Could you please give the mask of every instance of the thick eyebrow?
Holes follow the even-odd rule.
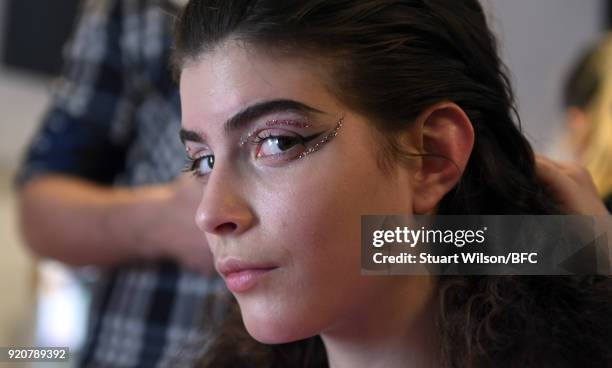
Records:
[[[326,113],[322,111],[297,101],[288,99],[275,99],[256,103],[245,108],[234,115],[224,123],[224,131],[227,133],[243,128],[259,117],[276,112],[285,111],[295,111],[307,113]],[[202,143],[204,140],[201,134],[192,131],[180,129],[179,136],[183,144],[187,141]]]
[[[197,143],[203,143],[204,141],[203,137],[198,133],[194,131],[185,130],[181,128],[179,132],[179,136],[181,141],[183,145],[188,141],[189,141]]]

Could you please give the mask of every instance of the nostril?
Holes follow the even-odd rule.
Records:
[[[215,232],[219,234],[226,234],[234,232],[237,228],[236,224],[231,222],[227,222],[220,225],[219,225],[215,228]]]

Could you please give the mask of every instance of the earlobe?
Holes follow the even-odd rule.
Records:
[[[419,135],[418,140],[420,144],[420,149],[423,155],[421,164],[415,175],[413,209],[414,213],[419,214],[433,213],[436,207],[445,194],[449,192],[459,181],[467,165],[474,143],[474,131],[471,122],[465,113],[457,104],[450,102],[444,102],[432,106],[422,112],[416,119],[416,131],[412,132]]]

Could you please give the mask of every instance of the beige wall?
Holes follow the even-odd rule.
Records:
[[[482,0],[491,15],[491,22],[499,35],[502,57],[510,69],[519,105],[519,110],[525,131],[532,144],[540,151],[548,150],[562,127],[564,118],[560,105],[562,82],[569,67],[586,42],[591,41],[600,34],[605,21],[604,0]]]

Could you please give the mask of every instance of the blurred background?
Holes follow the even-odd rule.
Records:
[[[19,164],[22,152],[30,140],[47,105],[54,80],[61,68],[61,48],[71,31],[79,4],[79,0],[0,0],[0,253],[0,347],[15,346],[69,346],[76,352],[84,335],[88,297],[86,285],[89,277],[96,277],[92,270],[73,270],[52,261],[35,259],[21,243],[16,221],[15,196],[12,186],[13,176]],[[586,46],[598,38],[611,24],[611,0],[485,0],[484,4],[489,14],[489,19],[499,38],[502,57],[510,69],[525,132],[537,151],[548,153],[556,157],[564,157],[557,144],[564,125],[564,114],[561,104],[562,85],[569,68]]]

